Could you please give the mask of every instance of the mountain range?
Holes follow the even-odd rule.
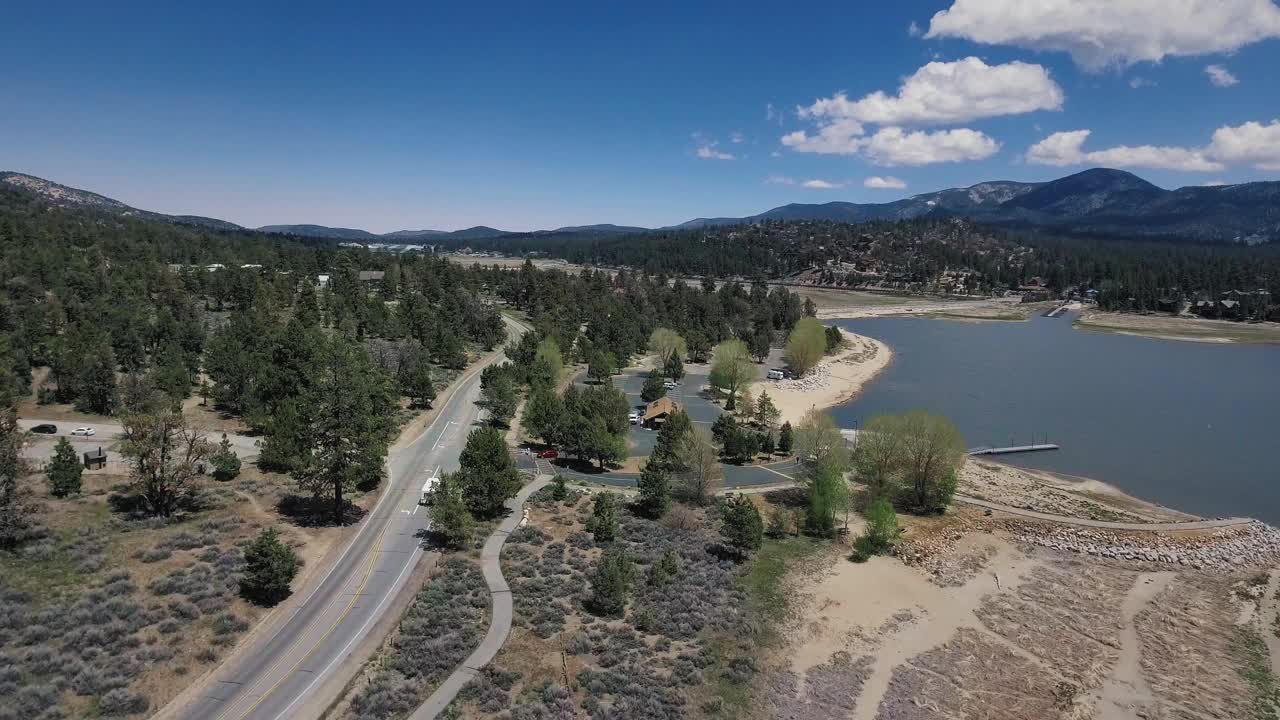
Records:
[[[776,220],[825,220],[856,223],[877,220],[960,217],[995,226],[1042,230],[1072,235],[1163,238],[1205,242],[1254,244],[1280,240],[1280,181],[1217,186],[1193,186],[1167,191],[1125,171],[1097,168],[1042,183],[994,181],[918,195],[887,203],[832,202],[820,204],[787,204],[753,216],[698,218],[666,229],[685,229]],[[262,226],[257,231],[349,241],[416,244],[443,241],[462,241],[548,234],[598,236],[645,232],[647,228],[606,224],[575,226],[519,234],[482,225],[457,231],[407,230],[378,234],[359,229],[300,224]],[[234,223],[200,216],[168,215],[133,208],[117,200],[21,173],[0,172],[0,182],[36,193],[52,204],[73,208],[88,208],[124,215],[230,230],[243,229]]]

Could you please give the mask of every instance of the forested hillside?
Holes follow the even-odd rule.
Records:
[[[832,286],[881,288],[917,292],[1000,293],[1039,279],[1055,294],[1091,288],[1099,290],[1099,302],[1108,309],[1154,310],[1161,299],[1218,298],[1223,292],[1264,290],[1280,298],[1280,246],[1273,243],[1253,246],[1161,242],[1108,237],[1086,238],[993,229],[959,219],[935,220],[918,219],[895,222],[880,221],[857,224],[823,221],[765,221],[754,224],[657,231],[613,238],[586,235],[518,237],[471,243],[473,249],[521,253],[542,253],[576,263],[631,268],[646,272],[701,277],[788,280]]]

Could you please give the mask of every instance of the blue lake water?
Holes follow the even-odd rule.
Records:
[[[837,421],[846,428],[877,414],[925,408],[954,420],[970,447],[1049,442],[1061,444],[1062,450],[1000,457],[1003,462],[1098,479],[1166,506],[1206,516],[1252,516],[1280,526],[1280,346],[1179,342],[1074,330],[1069,314],[1053,318],[1036,317],[1027,322],[964,322],[934,319],[882,318],[837,321],[841,327],[885,341],[895,352],[892,364],[855,399],[833,410]]]

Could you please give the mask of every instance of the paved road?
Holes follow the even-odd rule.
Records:
[[[480,394],[480,364],[462,376],[430,425],[416,439],[394,450],[387,459],[389,480],[383,494],[333,566],[310,591],[286,600],[282,618],[242,651],[238,651],[197,691],[176,699],[160,716],[189,720],[282,720],[286,718],[318,717],[360,668],[370,632],[402,589],[423,554],[422,537],[429,524],[426,512],[418,506],[422,483],[431,473],[456,469],[467,434],[482,415],[475,403]],[[513,336],[523,329],[511,323]]]
[[[763,465],[722,465],[724,476],[724,490],[733,490],[772,485],[794,481],[801,470],[799,462],[793,458]],[[639,477],[638,473],[619,472],[597,473],[582,472],[563,465],[553,465],[546,460],[536,459],[537,467],[539,472],[564,475],[568,479],[597,484],[619,487],[632,487],[636,485]],[[523,455],[519,460],[521,467],[530,469],[534,467],[535,460]]]
[[[523,507],[528,497],[549,483],[553,477],[548,475],[539,475],[536,479],[525,485],[517,495],[505,504],[512,511],[486,541],[481,554],[482,571],[491,594],[491,619],[489,629],[480,644],[471,654],[433,693],[411,716],[408,720],[432,720],[449,705],[463,687],[494,658],[509,637],[513,620],[513,603],[510,589],[501,571],[500,553],[508,537],[519,525],[523,517]]]

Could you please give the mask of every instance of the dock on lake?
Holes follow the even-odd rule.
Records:
[[[1026,445],[999,447],[990,448],[986,447],[970,449],[967,453],[972,456],[1009,454],[1041,451],[1056,450],[1060,449],[1060,445],[1048,443]]]

